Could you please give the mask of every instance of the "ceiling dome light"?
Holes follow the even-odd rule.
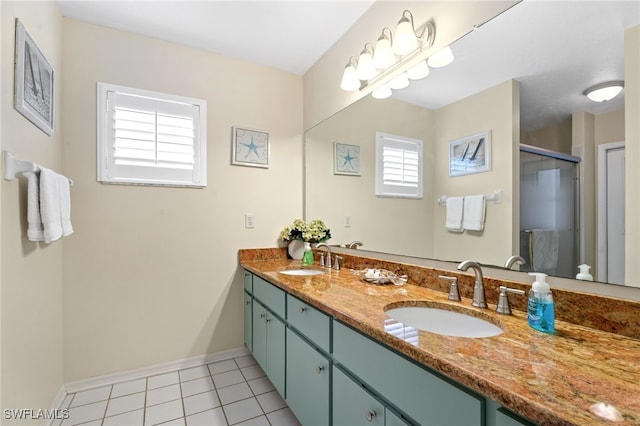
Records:
[[[443,67],[449,64],[454,60],[454,56],[449,46],[445,47],[428,58],[427,62],[430,67],[434,68],[438,68]]]
[[[392,90],[386,85],[384,85],[377,89],[372,92],[372,96],[377,99],[384,99],[390,97],[392,94]]]
[[[340,86],[342,90],[349,91],[354,91],[360,89],[360,81],[357,77],[356,68],[354,64],[354,59],[355,58],[351,57],[348,63],[345,67],[342,78]]]
[[[624,86],[624,81],[613,81],[611,82],[601,83],[593,86],[585,90],[583,93],[585,95],[592,101],[597,102],[605,102],[610,100],[616,97],[622,90]]]
[[[356,68],[357,75],[358,79],[363,80],[368,80],[372,78],[377,74],[373,63],[372,50],[371,52],[373,46],[369,43],[366,43],[361,53],[358,60],[358,64]]]
[[[393,53],[399,56],[403,56],[413,51],[418,48],[418,42],[413,23],[413,17],[410,11],[405,10],[401,18],[398,23],[394,37],[393,46]]]
[[[382,32],[376,43],[374,51],[373,60],[375,68],[380,69],[384,69],[388,67],[393,64],[397,60],[392,50],[392,37],[391,30],[385,27]],[[388,33],[388,37],[385,33],[385,29]]]
[[[430,71],[426,61],[422,61],[410,69],[406,73],[407,77],[412,80],[418,80],[427,77],[430,73]]]

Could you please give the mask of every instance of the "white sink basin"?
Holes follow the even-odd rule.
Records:
[[[419,306],[412,306],[388,309],[385,313],[393,319],[407,326],[434,333],[453,337],[482,338],[496,336],[504,333],[501,328],[486,320],[469,315],[444,309]]]
[[[279,271],[279,273],[287,275],[304,276],[308,276],[319,275],[324,273],[324,271],[312,269],[290,269],[288,270],[283,270]]]

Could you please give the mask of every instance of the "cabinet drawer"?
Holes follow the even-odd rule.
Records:
[[[285,297],[286,293],[282,290],[271,284],[259,277],[254,275],[253,278],[253,296],[257,299],[266,307],[285,320]]]
[[[333,329],[333,349],[334,359],[356,375],[367,384],[420,424],[435,424],[443,426],[482,425],[484,399],[453,385],[357,332],[334,320]]]
[[[330,354],[331,328],[331,318],[317,309],[287,293],[287,317],[289,324],[303,334],[323,351]]]
[[[253,274],[245,270],[244,271],[244,288],[248,293],[252,293],[253,292],[253,288],[252,281]]]

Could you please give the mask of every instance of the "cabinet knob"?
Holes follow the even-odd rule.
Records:
[[[367,421],[367,422],[371,423],[374,419],[376,416],[376,412],[371,410],[370,410],[365,413],[365,417]]]
[[[266,317],[265,322],[267,322],[267,323],[271,321],[272,320],[268,317]]]
[[[263,313],[261,315],[260,313],[260,318],[263,319],[267,316],[265,315],[267,314]]]
[[[251,304],[251,300],[249,300],[245,301],[246,306],[247,305],[250,305]]]
[[[325,372],[325,367],[321,365],[317,365],[319,366],[316,366],[315,370],[317,374],[321,374],[324,370]]]
[[[307,311],[307,308],[305,307],[299,307],[298,310],[298,312],[302,314],[303,313]]]

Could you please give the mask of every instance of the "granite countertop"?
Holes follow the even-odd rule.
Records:
[[[556,320],[556,335],[537,332],[528,326],[525,312],[514,310],[512,316],[495,314],[495,300],[488,299],[489,309],[473,308],[468,297],[459,302],[448,301],[446,292],[431,289],[411,280],[403,286],[369,284],[345,267],[339,271],[326,269],[324,274],[312,276],[291,276],[277,273],[281,270],[301,267],[300,261],[270,257],[267,252],[266,260],[240,255],[241,266],[311,305],[479,393],[493,399],[517,413],[538,423],[551,425],[640,424],[640,341],[626,337]],[[495,337],[475,339],[444,336],[419,330],[417,344],[414,336],[411,343],[385,330],[396,323],[385,314],[385,308],[428,303],[448,304],[452,309],[484,318],[500,326],[505,332]],[[620,416],[617,420],[608,420],[593,413],[591,407],[599,402],[615,408]],[[510,295],[510,299],[526,296]]]

